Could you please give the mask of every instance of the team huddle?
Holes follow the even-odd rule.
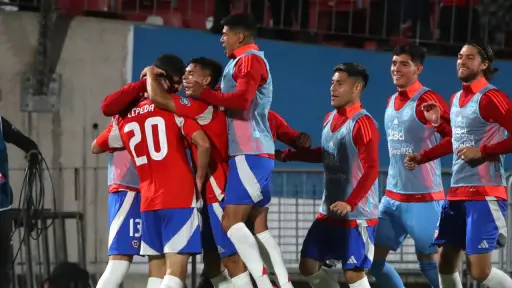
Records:
[[[271,197],[271,179],[275,160],[324,163],[324,193],[319,213],[308,231],[302,247],[299,270],[313,288],[339,288],[338,280],[324,268],[325,263],[335,261],[342,265],[346,282],[353,288],[370,288],[367,272],[375,278],[379,288],[405,287],[395,268],[386,263],[388,252],[398,250],[408,234],[414,239],[419,268],[432,287],[463,288],[458,272],[461,250],[466,252],[470,276],[491,288],[512,287],[512,280],[507,274],[491,266],[491,252],[505,244],[507,235],[506,214],[508,196],[505,184],[503,156],[512,151],[512,122],[506,119],[512,115],[512,104],[506,95],[488,82],[496,71],[492,66],[494,56],[491,48],[477,43],[466,44],[458,55],[457,72],[464,88],[452,96],[451,109],[438,94],[418,82],[425,58],[425,51],[417,45],[398,46],[393,52],[391,74],[398,92],[390,97],[384,120],[390,159],[385,195],[379,202],[378,193],[379,161],[379,134],[377,121],[361,106],[360,97],[370,79],[367,70],[358,63],[343,63],[334,68],[330,91],[333,110],[324,118],[321,145],[312,148],[309,135],[293,130],[276,112],[270,110],[273,86],[269,65],[264,55],[254,43],[256,25],[248,14],[233,14],[224,20],[224,30],[221,40],[230,61],[224,69],[217,61],[202,57],[192,59],[186,66],[178,56],[165,54],[142,71],[140,80],[126,85],[106,97],[102,105],[103,115],[113,117],[108,127],[92,144],[93,153],[109,152],[109,263],[98,283],[97,288],[119,288],[135,254],[147,256],[149,263],[148,288],[181,288],[186,286],[188,261],[191,255],[203,254],[204,270],[199,287],[287,288],[292,287],[278,244],[266,225]],[[451,187],[446,196],[442,186],[440,157],[454,153]],[[277,151],[274,144],[277,139],[291,148]],[[182,88],[186,97],[176,95]]]

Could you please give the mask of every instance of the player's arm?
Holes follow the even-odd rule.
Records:
[[[481,116],[485,121],[498,124],[504,128],[508,133],[509,136],[505,139],[499,142],[492,144],[484,144],[480,146],[480,151],[483,157],[490,156],[495,156],[507,154],[512,152],[512,103],[508,97],[504,92],[495,89],[489,91],[482,96],[479,106]]]
[[[197,147],[196,180],[202,183],[205,180],[208,173],[208,168],[210,157],[210,142],[206,134],[201,129],[198,123],[191,119],[175,116],[176,121],[181,130],[183,134],[191,143]]]
[[[146,91],[146,79],[141,79],[141,80],[131,83],[124,85],[121,89],[106,96],[102,103],[101,108],[102,113],[106,116],[109,117],[119,114],[125,109],[132,103],[138,99],[140,99]]]
[[[154,74],[148,74],[147,79],[147,89],[149,97],[153,104],[154,104],[161,109],[171,112],[181,117],[191,118],[199,121],[200,116],[209,108],[209,105],[203,102],[192,99],[181,97],[175,94],[169,94],[164,88],[158,79]]]
[[[268,78],[268,72],[264,60],[256,55],[252,54],[244,56],[237,61],[234,68],[233,79],[236,83],[236,90],[231,93],[224,93],[208,88],[204,88],[201,92],[199,96],[200,99],[208,103],[228,109],[239,110],[247,110],[251,103],[262,80]]]
[[[434,128],[437,133],[440,134],[443,139],[436,145],[426,150],[420,151],[420,159],[418,164],[424,164],[436,160],[452,153],[453,153],[452,134],[449,108],[445,104],[444,107],[440,96],[432,99],[438,106],[441,111],[440,116],[440,122],[438,126],[434,126],[430,123],[426,124]],[[418,118],[421,122],[423,117],[427,123],[424,112],[423,116]],[[454,99],[455,93],[451,98],[450,103],[450,107]],[[427,101],[423,103],[427,103]]]
[[[271,110],[268,113],[268,121],[272,124],[270,128],[275,130],[277,140],[281,142],[294,149],[310,148],[310,136],[305,133],[298,132],[288,125],[288,123],[277,113]]]
[[[91,152],[94,154],[101,154],[107,152],[112,152],[116,149],[109,147],[109,137],[112,132],[113,125],[113,121],[111,121],[105,130],[102,131],[91,144]]]
[[[442,138],[440,142],[432,147],[420,153],[420,160],[417,164],[424,164],[450,154],[453,152],[452,141],[452,132],[450,122],[450,113],[449,108],[445,100],[438,94],[433,91],[428,91],[418,100],[416,108],[416,114],[417,118],[422,124],[433,128]],[[440,125],[434,126],[426,119],[425,114],[422,109],[422,105],[429,102],[434,103],[440,108]]]
[[[307,149],[302,149],[296,150],[286,149],[281,157],[284,162],[291,161],[305,162],[312,163],[321,163],[323,160],[322,149],[321,145],[316,147]],[[323,122],[325,126],[332,112],[329,112],[325,117]]]
[[[39,150],[38,146],[32,139],[25,135],[20,131],[9,121],[5,117],[0,117],[1,125],[1,132],[5,142],[12,144],[20,149],[27,154],[32,151],[37,151]]]
[[[350,206],[353,211],[358,204],[366,197],[379,175],[379,165],[378,146],[380,135],[377,127],[373,119],[369,116],[365,115],[357,120],[356,124],[354,126],[353,135],[353,141],[358,153],[361,163],[363,169],[363,173],[354,188],[352,192],[345,202]]]

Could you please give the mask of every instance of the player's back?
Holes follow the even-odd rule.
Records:
[[[146,99],[137,104],[127,115],[118,120],[119,129],[123,143],[133,160],[140,178],[140,190],[142,194],[141,211],[155,210],[173,208],[186,208],[195,206],[195,195],[194,180],[187,156],[181,132],[174,114],[161,110],[152,104],[150,100]]]

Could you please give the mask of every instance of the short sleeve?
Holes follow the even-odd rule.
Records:
[[[175,115],[175,117],[176,123],[187,140],[191,141],[191,138],[193,134],[201,129],[200,125],[195,121],[189,118],[186,118]]]
[[[177,95],[172,95],[172,101],[174,101],[174,105],[176,110],[176,114],[181,117],[185,117],[195,119],[200,125],[204,125],[209,123],[213,116],[214,108],[211,106],[199,100],[189,98],[185,97],[181,97]]]

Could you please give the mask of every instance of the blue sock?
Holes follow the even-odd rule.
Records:
[[[393,288],[405,288],[403,283],[400,277],[394,268],[383,260],[374,260],[370,269],[370,273],[375,279],[378,284],[378,287]]]
[[[440,286],[439,282],[438,269],[437,262],[432,260],[428,260],[430,261],[421,261],[419,262],[419,266],[420,270],[426,278],[427,280],[430,284],[432,288],[439,288]]]

